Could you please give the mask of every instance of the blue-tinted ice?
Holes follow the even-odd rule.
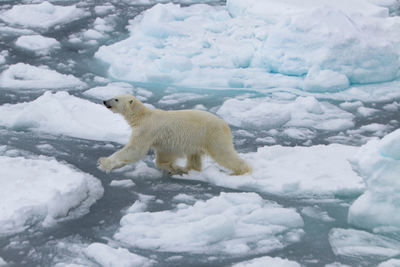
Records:
[[[399,130],[400,100],[400,2],[396,0],[383,2],[362,0],[344,1],[212,0],[160,0],[40,1],[2,1],[0,9],[0,265],[24,266],[232,266],[397,266],[400,261],[400,186],[397,180],[400,167],[400,134]],[[235,177],[205,156],[203,171],[170,177],[155,167],[152,151],[143,160],[107,174],[95,168],[97,159],[115,152],[127,142],[131,131],[125,121],[102,106],[102,100],[126,93],[133,94],[151,108],[207,110],[223,118],[231,125],[235,146],[243,158],[253,165],[253,174]]]

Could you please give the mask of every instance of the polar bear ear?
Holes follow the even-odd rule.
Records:
[[[134,104],[132,103],[135,101],[131,100],[129,102],[130,104]]]

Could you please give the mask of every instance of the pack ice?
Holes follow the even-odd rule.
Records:
[[[260,196],[254,193],[223,193],[206,201],[198,201],[190,206],[184,204],[178,205],[178,209],[155,212],[146,212],[132,208],[132,213],[127,214],[120,220],[121,227],[113,237],[132,247],[162,251],[234,255],[243,255],[263,253],[282,248],[292,243],[299,241],[303,233],[303,221],[301,217],[295,210],[282,207],[276,203],[263,200]]]
[[[253,170],[252,174],[240,176],[230,176],[228,172],[224,172],[211,160],[207,160],[202,172],[196,172],[192,171],[189,175],[177,176],[173,178],[205,181],[220,186],[237,189],[248,190],[279,195],[303,197],[331,197],[337,195],[344,195],[361,193],[365,187],[363,180],[353,171],[348,159],[357,151],[356,147],[347,146],[336,144],[330,145],[321,145],[309,147],[285,147],[281,145],[260,147],[257,151],[240,155],[246,160],[252,164]]]
[[[0,168],[2,172],[0,179],[0,235],[5,235],[20,232],[34,225],[50,226],[60,221],[77,218],[89,212],[89,208],[103,195],[103,188],[99,180],[88,174],[80,172],[68,165],[59,162],[52,158],[40,157],[35,157],[31,158],[0,156]]]
[[[109,65],[109,73],[111,77],[128,81],[183,85],[187,87],[228,88],[248,88],[291,87],[313,92],[334,92],[346,89],[352,84],[362,84],[389,81],[398,78],[400,36],[396,33],[400,23],[397,17],[389,17],[388,8],[378,6],[366,1],[356,0],[350,4],[346,1],[325,1],[309,0],[301,4],[294,0],[286,1],[271,0],[263,1],[228,0],[225,6],[194,5],[187,7],[171,4],[158,4],[131,20],[129,25],[130,37],[114,44],[100,47],[95,56]]]
[[[396,130],[380,140],[372,140],[362,147],[352,160],[355,170],[364,178],[366,185],[366,190],[351,206],[349,210],[348,219],[349,223],[353,224],[359,227],[378,230],[380,228],[388,231],[393,230],[398,231],[400,228],[400,183],[398,178],[400,171],[400,130]]]
[[[0,113],[4,115],[0,117],[0,125],[15,129],[25,129],[59,135],[64,135],[79,138],[102,141],[112,141],[125,144],[129,138],[131,130],[127,123],[119,116],[106,109],[103,105],[94,103],[71,95],[66,92],[62,92],[52,93],[48,91],[33,101],[14,104],[5,104],[0,107]]]
[[[39,4],[15,5],[10,9],[5,11],[0,14],[0,20],[8,23],[12,25],[22,26],[28,28],[32,28],[42,30],[46,30],[50,28],[55,26],[60,25],[74,21],[88,15],[84,10],[78,8],[74,5],[70,6],[66,6],[54,5],[47,1],[45,1]]]

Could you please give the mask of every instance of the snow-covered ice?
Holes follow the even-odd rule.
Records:
[[[113,180],[110,182],[110,186],[119,187],[124,187],[126,188],[135,186],[135,183],[133,181],[128,179],[123,179],[125,180]]]
[[[111,112],[102,105],[73,96],[64,91],[53,93],[47,91],[41,96],[31,102],[27,102],[15,104],[7,104],[0,106],[0,111],[4,116],[0,116],[0,125],[15,129],[25,129],[59,135],[63,135],[91,140],[110,141],[122,143],[126,143],[131,132],[130,128],[121,116]]]
[[[27,50],[35,52],[37,54],[42,55],[46,55],[50,53],[50,51],[60,47],[60,43],[54,38],[46,37],[39,35],[25,35],[27,36],[22,36],[17,39],[15,43],[17,47]]]
[[[282,127],[304,127],[319,130],[341,131],[354,126],[354,115],[335,106],[326,102],[321,102],[311,96],[306,97],[299,97],[293,100],[277,100],[269,97],[265,98],[228,99],[223,104],[216,113],[232,125],[243,128],[256,128],[265,130],[274,129]]]
[[[16,25],[31,28],[37,28],[41,30],[46,30],[52,27],[63,24],[72,22],[88,15],[84,10],[78,8],[74,5],[70,6],[66,6],[54,5],[49,2],[45,1],[39,4],[14,5],[11,9],[7,10],[0,14],[0,19],[12,25]]]
[[[400,130],[396,130],[380,140],[372,140],[361,148],[352,160],[355,169],[365,181],[367,189],[352,205],[349,210],[348,221],[357,226],[370,229],[380,227],[391,226],[400,229],[400,207],[399,203],[400,199],[400,184],[398,181],[398,175],[400,171]]]
[[[200,253],[213,254],[219,253],[236,255],[264,253],[285,247],[289,244],[300,241],[303,231],[303,221],[301,217],[295,210],[282,207],[272,202],[265,201],[258,195],[254,193],[221,193],[220,196],[214,197],[206,201],[198,201],[192,206],[182,206],[176,210],[153,212],[137,212],[129,213],[120,220],[121,227],[113,237],[133,247],[163,251]]]
[[[155,262],[155,261],[139,255],[130,252],[124,248],[114,248],[102,243],[93,243],[83,250],[90,258],[92,258],[99,264],[104,267],[145,267],[152,266]]]
[[[301,265],[297,262],[284,259],[277,257],[264,256],[264,257],[257,258],[247,261],[238,263],[233,265],[233,267],[258,267],[264,266],[285,267],[300,267]]]
[[[359,230],[335,228],[330,231],[329,236],[329,241],[335,254],[344,256],[353,257],[377,257],[383,259],[392,257],[396,256],[400,254],[400,242],[393,239]]]
[[[89,174],[83,173],[68,165],[59,162],[54,159],[44,157],[28,158],[0,156],[0,169],[3,171],[0,179],[0,235],[10,234],[23,231],[29,227],[36,224],[44,226],[50,226],[59,221],[80,217],[89,212],[89,208],[103,195],[103,188],[99,180]]]
[[[184,85],[189,87],[254,88],[275,86],[300,88],[308,91],[329,92],[347,89],[352,84],[390,81],[399,77],[398,70],[400,66],[398,42],[400,38],[395,29],[399,26],[400,20],[388,16],[389,10],[361,0],[349,4],[345,1],[307,1],[300,4],[296,1],[254,0],[249,5],[247,1],[237,0],[227,0],[226,7],[201,5],[182,7],[172,4],[158,4],[147,10],[130,22],[130,37],[114,44],[101,47],[95,56],[110,65],[109,74],[114,78],[139,82],[158,82],[168,84]]]
[[[400,254],[399,186],[397,182],[400,121],[400,0],[303,0],[152,0],[94,1],[24,0],[20,1],[0,1],[0,142],[0,194],[0,265],[53,266],[318,266],[334,267],[365,266],[398,266]],[[171,178],[156,167],[152,150],[143,160],[109,173],[96,169],[97,158],[115,153],[128,140],[131,130],[122,117],[107,110],[101,102],[120,94],[133,94],[151,108],[174,109],[194,108],[209,111],[225,119],[231,126],[235,148],[254,168],[251,175],[234,176],[204,155],[203,170]]]
[[[268,146],[258,148],[257,152],[246,153],[240,155],[246,160],[252,164],[253,169],[253,173],[249,175],[235,176],[230,176],[228,172],[222,171],[213,161],[208,160],[204,167],[202,172],[191,171],[188,175],[174,176],[174,178],[204,181],[220,186],[238,189],[289,196],[314,197],[318,196],[322,197],[327,196],[354,194],[362,192],[365,187],[363,180],[353,171],[348,159],[357,151],[357,147],[347,146],[335,144],[329,145],[321,145],[309,147],[300,147]]]
[[[79,79],[72,75],[68,74],[62,74],[54,70],[49,69],[45,66],[34,66],[24,63],[18,63],[10,66],[0,74],[0,87],[6,88],[19,89],[32,89],[36,90],[51,89],[80,89],[86,87],[86,84]]]

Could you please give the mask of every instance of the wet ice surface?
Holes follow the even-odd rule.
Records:
[[[321,1],[265,1],[257,0],[199,1],[195,0],[169,1],[72,1],[1,1],[0,17],[0,265],[25,266],[244,266],[397,266],[400,253],[399,187],[398,183],[400,135],[397,130],[400,104],[399,55],[399,1]],[[236,149],[255,169],[251,175],[233,177],[208,158],[204,158],[204,171],[171,177],[155,168],[153,151],[137,163],[107,174],[95,168],[98,157],[112,154],[128,140],[130,131],[126,123],[101,105],[102,100],[124,93],[132,93],[151,108],[176,109],[191,108],[207,110],[221,116],[231,125]]]

